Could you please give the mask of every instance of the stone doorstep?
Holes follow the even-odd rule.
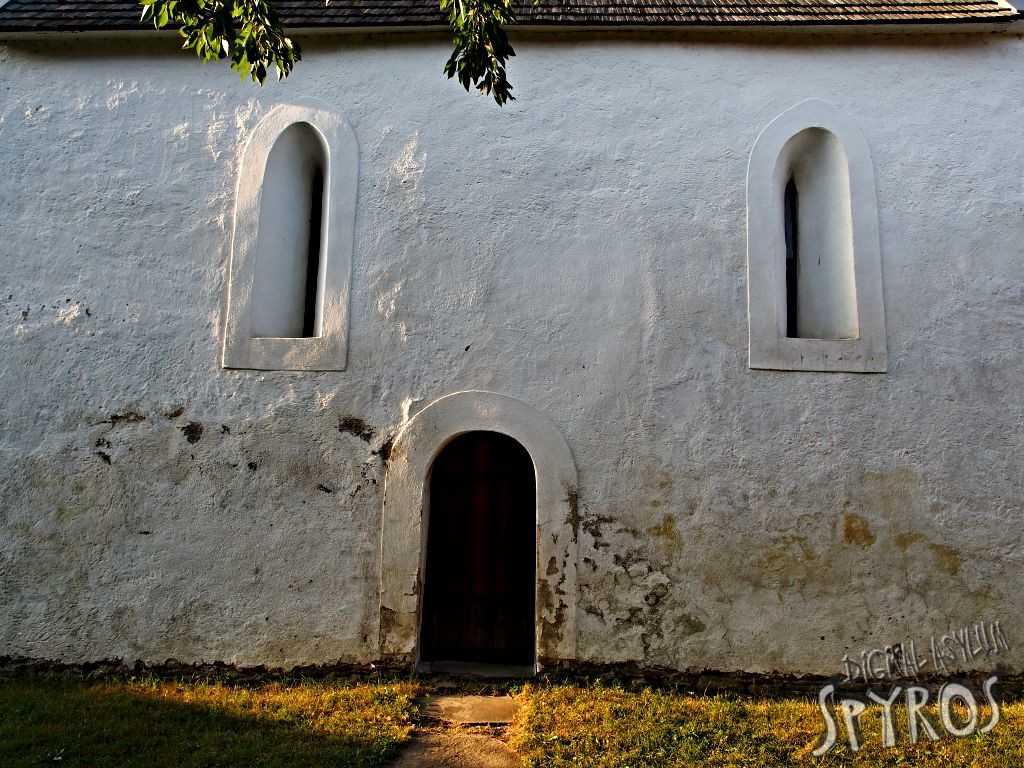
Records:
[[[388,768],[522,768],[522,761],[504,742],[490,736],[457,730],[450,730],[443,732],[427,732],[417,733],[412,740],[393,761],[387,764]]]
[[[514,699],[508,696],[450,695],[428,695],[419,699],[422,713],[428,717],[460,725],[504,725],[510,723],[519,705]]]

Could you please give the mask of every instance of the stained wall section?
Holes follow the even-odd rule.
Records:
[[[380,563],[384,476],[392,439],[424,406],[449,393],[478,389],[514,397],[547,416],[565,438],[579,470],[574,522],[578,534],[575,653],[580,659],[698,669],[835,673],[845,652],[999,618],[1012,639],[1024,610],[1021,335],[1024,148],[1011,135],[1024,119],[1019,92],[1024,44],[1016,35],[763,39],[752,38],[522,38],[512,70],[518,100],[504,110],[466,94],[439,73],[448,49],[443,37],[310,38],[303,62],[286,84],[255,88],[180,54],[174,41],[8,41],[0,51],[8,77],[0,99],[0,274],[0,654],[80,661],[108,658],[283,665],[376,659],[380,651]],[[890,369],[878,375],[751,370],[748,366],[745,180],[750,150],[763,127],[805,97],[826,100],[858,125],[871,151],[876,187]],[[301,96],[326,102],[349,122],[360,146],[346,368],[343,372],[231,371],[219,365],[239,148],[273,106]]]

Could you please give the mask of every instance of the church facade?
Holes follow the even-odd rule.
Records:
[[[838,674],[844,655],[999,621],[1011,648],[999,661],[1020,673],[1024,615],[1024,151],[1017,135],[1023,122],[1024,30],[1013,8],[996,0],[956,5],[894,2],[801,12],[781,3],[769,19],[738,2],[706,17],[676,2],[669,16],[627,16],[580,4],[525,10],[510,71],[517,100],[504,108],[464,92],[440,73],[449,45],[435,11],[373,1],[314,18],[322,3],[282,3],[305,54],[288,80],[259,88],[181,51],[174,35],[136,30],[134,3],[10,3],[0,6],[0,50],[7,76],[0,98],[0,272],[0,655],[76,663],[107,659],[276,666],[385,663],[431,670],[449,664],[500,664],[528,671],[578,663],[729,672]],[[962,666],[992,667],[984,652]]]

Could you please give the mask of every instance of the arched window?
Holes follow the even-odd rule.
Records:
[[[254,130],[243,152],[237,191],[223,360],[224,367],[272,370],[344,370],[347,353],[348,300],[358,168],[358,149],[354,135],[344,119],[324,107],[287,105],[274,108]]]
[[[863,136],[847,119],[823,102],[809,101],[796,106],[772,122],[758,138],[751,155],[747,183],[748,229],[748,303],[750,330],[749,364],[753,368],[829,371],[884,372],[886,368],[885,332],[875,190],[870,157]]]
[[[326,153],[318,133],[307,123],[295,123],[286,129],[276,141],[268,159],[262,195],[256,250],[256,265],[250,315],[251,329],[253,337],[307,338],[320,336],[322,321],[322,277],[320,270],[323,239],[323,194]]]

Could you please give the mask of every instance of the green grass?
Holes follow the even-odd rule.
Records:
[[[223,683],[127,678],[90,682],[72,676],[0,678],[0,768],[48,765],[130,768],[241,766],[313,768],[368,768],[381,765],[409,739],[414,713],[413,696],[427,688],[412,682],[378,683],[270,683],[248,686]],[[756,699],[727,696],[695,696],[658,689],[627,690],[611,686],[538,684],[514,688],[522,705],[510,732],[512,745],[532,768],[696,768],[812,766],[873,768],[903,766],[994,768],[1024,768],[1024,703],[1003,704],[1002,721],[989,735],[954,738],[944,733],[940,741],[908,745],[905,712],[897,709],[898,746],[882,749],[879,707],[871,707],[863,718],[865,747],[855,754],[846,747],[842,727],[838,746],[820,760],[810,755],[824,729],[816,702],[805,698]],[[988,722],[988,708],[982,707],[981,722]]]
[[[410,735],[414,684],[269,684],[252,687],[217,684],[132,679],[87,683],[79,679],[17,679],[0,682],[0,767],[9,768],[50,765],[129,768],[223,766],[370,768],[382,764]]]
[[[1024,704],[1004,704],[1000,723],[989,734],[956,739],[940,730],[940,741],[909,745],[904,710],[896,710],[897,746],[882,749],[880,707],[872,706],[862,718],[864,746],[855,754],[846,745],[844,727],[839,728],[839,743],[821,759],[811,755],[825,728],[815,701],[800,698],[756,700],[725,696],[691,696],[656,690],[633,692],[613,687],[563,685],[527,688],[522,695],[524,704],[514,725],[512,744],[529,766],[541,768],[659,768],[747,766],[757,768],[791,766],[937,766],[984,768],[1022,768],[1024,764]],[[988,722],[989,709],[982,707],[981,722]],[[930,710],[933,722],[939,722],[935,710]]]

